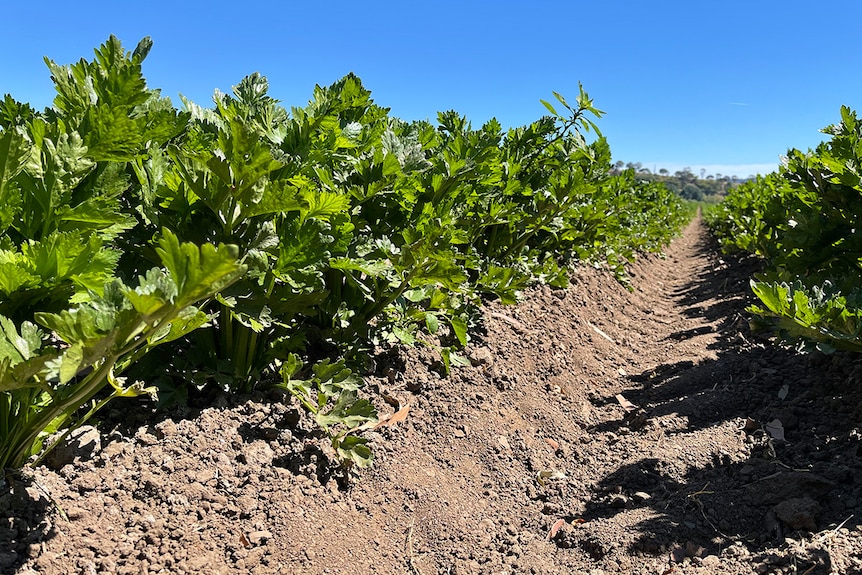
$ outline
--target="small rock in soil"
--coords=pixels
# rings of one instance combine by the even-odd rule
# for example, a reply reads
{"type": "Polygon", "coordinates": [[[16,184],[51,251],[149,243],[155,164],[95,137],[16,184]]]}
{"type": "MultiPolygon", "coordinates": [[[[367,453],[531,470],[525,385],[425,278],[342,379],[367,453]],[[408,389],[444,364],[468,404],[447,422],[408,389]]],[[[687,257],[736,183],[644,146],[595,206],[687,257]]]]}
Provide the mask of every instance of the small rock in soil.
{"type": "Polygon", "coordinates": [[[249,542],[254,545],[259,545],[266,542],[267,540],[272,539],[272,534],[270,531],[263,530],[259,531],[254,531],[248,534],[248,538],[249,542]]]}
{"type": "Polygon", "coordinates": [[[801,530],[816,531],[816,517],[821,513],[821,506],[815,501],[808,497],[800,497],[786,500],[773,507],[773,511],[776,517],[795,530],[801,530]]]}
{"type": "Polygon", "coordinates": [[[493,361],[493,355],[490,349],[486,347],[480,347],[469,351],[468,357],[474,366],[485,365],[490,365],[493,361]]]}

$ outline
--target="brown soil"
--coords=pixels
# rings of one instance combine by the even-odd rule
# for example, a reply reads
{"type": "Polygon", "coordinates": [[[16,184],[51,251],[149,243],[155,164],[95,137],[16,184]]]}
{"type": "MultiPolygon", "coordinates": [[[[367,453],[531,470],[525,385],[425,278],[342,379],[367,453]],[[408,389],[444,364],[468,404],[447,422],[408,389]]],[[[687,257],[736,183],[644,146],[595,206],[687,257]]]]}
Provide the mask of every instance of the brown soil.
{"type": "Polygon", "coordinates": [[[554,574],[862,573],[862,363],[852,355],[798,355],[752,336],[747,329],[748,280],[754,263],[720,258],[702,224],[697,220],[669,247],[665,258],[646,257],[632,266],[633,293],[596,269],[580,269],[569,290],[533,289],[518,306],[487,305],[484,335],[468,349],[473,364],[444,379],[436,372],[434,354],[421,348],[380,357],[368,380],[384,414],[394,411],[382,398],[410,407],[407,419],[368,433],[376,455],[375,466],[345,485],[330,462],[328,446],[296,406],[274,395],[222,399],[202,411],[137,420],[126,412],[127,424],[86,435],[27,480],[8,478],[0,494],[0,571],[19,574],[106,573],[554,574]]]}

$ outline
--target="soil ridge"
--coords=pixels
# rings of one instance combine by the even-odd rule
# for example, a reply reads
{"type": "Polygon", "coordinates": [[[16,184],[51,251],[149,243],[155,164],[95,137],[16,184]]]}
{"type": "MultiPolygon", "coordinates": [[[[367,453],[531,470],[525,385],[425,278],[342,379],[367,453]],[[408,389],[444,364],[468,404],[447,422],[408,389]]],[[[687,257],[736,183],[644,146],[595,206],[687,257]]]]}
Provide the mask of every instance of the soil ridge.
{"type": "Polygon", "coordinates": [[[407,419],[368,433],[377,461],[345,489],[331,463],[327,444],[297,407],[271,394],[226,398],[190,417],[162,417],[102,431],[99,445],[34,471],[30,482],[10,477],[0,493],[0,572],[21,574],[100,573],[506,574],[619,573],[635,574],[862,573],[862,434],[861,366],[853,355],[798,355],[752,335],[747,328],[748,280],[758,264],[752,259],[722,256],[699,217],[659,256],[645,256],[630,266],[632,292],[601,270],[580,267],[566,291],[536,286],[516,306],[486,305],[484,334],[467,348],[471,365],[442,378],[433,351],[421,347],[377,357],[376,372],[367,378],[383,416],[408,405],[407,419]]]}

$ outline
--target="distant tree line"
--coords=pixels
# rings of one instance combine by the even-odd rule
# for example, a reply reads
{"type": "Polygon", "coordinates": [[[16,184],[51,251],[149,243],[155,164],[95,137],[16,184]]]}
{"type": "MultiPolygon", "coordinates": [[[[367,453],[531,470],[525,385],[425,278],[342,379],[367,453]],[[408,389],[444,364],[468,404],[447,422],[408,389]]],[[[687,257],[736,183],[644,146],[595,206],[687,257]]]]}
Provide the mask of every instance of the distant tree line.
{"type": "Polygon", "coordinates": [[[727,194],[729,190],[737,185],[754,178],[752,176],[741,178],[736,175],[707,174],[705,169],[701,169],[697,175],[690,168],[686,167],[671,174],[667,169],[661,168],[654,173],[640,162],[629,162],[617,161],[613,168],[613,173],[619,173],[625,170],[632,170],[641,178],[648,181],[659,181],[683,198],[697,201],[718,202],[727,194]]]}

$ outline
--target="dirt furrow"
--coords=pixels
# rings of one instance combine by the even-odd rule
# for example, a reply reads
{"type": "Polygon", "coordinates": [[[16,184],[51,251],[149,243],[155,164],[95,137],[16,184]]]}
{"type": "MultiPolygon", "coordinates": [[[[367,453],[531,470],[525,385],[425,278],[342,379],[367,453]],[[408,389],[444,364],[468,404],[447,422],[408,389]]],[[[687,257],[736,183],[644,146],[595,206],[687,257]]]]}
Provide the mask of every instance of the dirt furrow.
{"type": "Polygon", "coordinates": [[[532,288],[518,306],[487,305],[484,332],[467,350],[472,365],[442,377],[434,350],[423,347],[379,356],[367,379],[383,414],[409,405],[407,420],[368,433],[376,455],[375,467],[346,484],[329,462],[330,448],[297,407],[272,394],[222,399],[198,413],[152,415],[142,409],[113,413],[89,454],[82,449],[33,474],[34,483],[14,479],[0,496],[0,571],[13,573],[346,573],[354,574],[675,573],[862,573],[862,536],[857,509],[862,508],[862,417],[859,362],[853,356],[801,356],[750,335],[745,314],[752,263],[720,257],[702,223],[696,220],[660,257],[647,256],[631,266],[632,292],[601,270],[580,268],[569,289],[532,288]]]}

